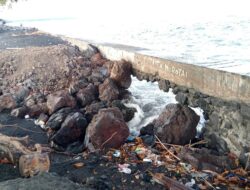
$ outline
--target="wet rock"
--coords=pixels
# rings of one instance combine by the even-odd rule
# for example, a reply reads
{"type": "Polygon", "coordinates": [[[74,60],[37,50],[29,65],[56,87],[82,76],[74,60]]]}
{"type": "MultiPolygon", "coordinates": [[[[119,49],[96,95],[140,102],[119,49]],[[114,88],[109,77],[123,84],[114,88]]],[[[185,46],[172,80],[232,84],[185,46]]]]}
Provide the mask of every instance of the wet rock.
{"type": "Polygon", "coordinates": [[[188,98],[186,94],[181,92],[179,92],[176,96],[175,98],[177,102],[178,101],[181,105],[187,105],[188,101],[188,98]]]}
{"type": "Polygon", "coordinates": [[[22,106],[24,107],[21,107],[14,109],[11,111],[11,115],[17,117],[24,118],[24,117],[29,111],[29,110],[26,106],[22,106]]]}
{"type": "Polygon", "coordinates": [[[112,102],[112,107],[116,107],[120,109],[119,110],[122,112],[124,120],[126,121],[124,122],[127,122],[133,119],[134,115],[137,110],[134,108],[126,107],[120,100],[116,100],[112,102]]]}
{"type": "Polygon", "coordinates": [[[74,98],[68,93],[65,91],[59,91],[52,94],[48,95],[47,100],[47,104],[49,111],[50,114],[54,113],[56,111],[61,108],[66,107],[72,107],[72,108],[76,106],[76,102],[74,98]]]}
{"type": "Polygon", "coordinates": [[[111,71],[110,78],[114,80],[117,84],[119,86],[126,89],[129,88],[132,82],[131,73],[132,75],[132,68],[131,63],[124,61],[116,61],[113,66],[111,71]]]}
{"type": "Polygon", "coordinates": [[[87,138],[85,142],[88,143],[88,141],[90,141],[96,149],[103,148],[119,148],[126,140],[129,135],[129,129],[124,120],[121,111],[117,108],[108,108],[106,109],[101,109],[97,115],[95,115],[88,127],[86,137],[84,138],[87,138]]]}
{"type": "Polygon", "coordinates": [[[129,90],[125,89],[120,89],[120,93],[119,98],[123,100],[129,100],[131,98],[132,94],[129,90]]]}
{"type": "Polygon", "coordinates": [[[67,116],[69,114],[74,111],[73,110],[72,108],[63,108],[59,110],[50,116],[50,117],[46,124],[46,128],[48,128],[54,131],[56,131],[60,129],[61,125],[67,116]]]}
{"type": "Polygon", "coordinates": [[[79,90],[79,92],[77,94],[77,99],[80,103],[82,107],[86,107],[84,106],[91,104],[91,102],[95,100],[98,96],[98,92],[96,88],[93,84],[89,84],[86,88],[79,90]]]}
{"type": "Polygon", "coordinates": [[[212,152],[208,149],[203,148],[201,149],[195,149],[183,148],[179,154],[178,153],[178,157],[184,161],[189,163],[190,164],[195,168],[199,170],[208,170],[215,171],[220,173],[224,171],[226,168],[226,170],[235,169],[237,166],[235,160],[230,158],[227,156],[219,156],[212,154],[212,152]]]}
{"type": "Polygon", "coordinates": [[[141,128],[140,131],[140,136],[149,135],[154,135],[154,125],[151,123],[147,125],[146,126],[141,128]]]}
{"type": "Polygon", "coordinates": [[[154,105],[153,103],[149,103],[145,104],[142,108],[143,112],[148,112],[153,109],[154,105]]]}
{"type": "Polygon", "coordinates": [[[187,106],[182,106],[179,104],[168,104],[165,108],[164,110],[156,120],[154,120],[154,127],[155,133],[159,138],[162,142],[184,145],[190,142],[190,140],[194,139],[196,134],[196,127],[199,121],[199,116],[191,109],[187,106]]]}
{"type": "Polygon", "coordinates": [[[32,177],[42,172],[48,172],[50,168],[50,161],[49,157],[47,153],[34,153],[30,154],[22,155],[19,160],[19,170],[22,177],[32,177]]]}
{"type": "Polygon", "coordinates": [[[168,92],[171,87],[170,86],[170,82],[167,80],[160,80],[158,83],[159,88],[165,92],[168,92]]]}
{"type": "Polygon", "coordinates": [[[7,110],[15,108],[17,105],[16,101],[12,95],[10,94],[5,94],[1,96],[0,97],[0,112],[6,109],[9,109],[7,110]]]}
{"type": "Polygon", "coordinates": [[[113,80],[108,78],[108,79],[105,80],[104,83],[99,86],[99,98],[103,101],[111,101],[115,100],[119,98],[119,90],[114,81],[113,80]]]}
{"type": "Polygon", "coordinates": [[[86,130],[88,124],[86,120],[82,114],[78,112],[76,112],[68,115],[62,124],[61,127],[55,134],[51,139],[51,141],[52,141],[58,145],[63,146],[61,147],[66,147],[70,144],[78,141],[83,142],[86,130]]]}

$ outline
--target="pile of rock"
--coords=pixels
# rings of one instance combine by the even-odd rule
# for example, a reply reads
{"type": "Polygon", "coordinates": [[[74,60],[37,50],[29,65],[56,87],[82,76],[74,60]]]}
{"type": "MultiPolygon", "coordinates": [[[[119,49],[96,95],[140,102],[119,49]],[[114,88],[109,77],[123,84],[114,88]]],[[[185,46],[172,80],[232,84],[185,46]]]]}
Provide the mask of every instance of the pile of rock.
{"type": "Polygon", "coordinates": [[[75,47],[61,45],[54,47],[32,48],[28,51],[17,50],[16,52],[3,52],[0,64],[3,68],[1,74],[5,82],[1,82],[0,111],[11,110],[12,115],[18,117],[29,117],[37,119],[37,124],[40,124],[47,132],[51,146],[61,151],[81,152],[90,143],[96,148],[105,148],[118,147],[123,144],[129,135],[129,130],[126,122],[132,119],[136,109],[127,108],[121,101],[126,94],[126,90],[131,84],[131,64],[125,61],[112,62],[103,58],[101,54],[94,49],[88,56],[75,47]]]}

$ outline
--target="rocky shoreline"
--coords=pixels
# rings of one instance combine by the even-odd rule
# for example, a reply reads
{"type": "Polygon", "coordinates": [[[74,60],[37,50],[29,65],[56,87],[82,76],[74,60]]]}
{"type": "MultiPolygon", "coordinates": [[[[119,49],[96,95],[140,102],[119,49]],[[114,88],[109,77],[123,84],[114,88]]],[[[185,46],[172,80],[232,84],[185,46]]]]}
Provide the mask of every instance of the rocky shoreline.
{"type": "MultiPolygon", "coordinates": [[[[224,124],[230,120],[231,125],[237,124],[243,136],[250,127],[245,127],[249,116],[246,112],[249,107],[233,103],[227,104],[197,92],[176,85],[136,71],[132,67],[130,63],[125,61],[111,61],[104,58],[94,46],[90,45],[86,51],[82,51],[78,48],[58,39],[51,38],[52,44],[43,44],[39,47],[24,45],[18,48],[4,49],[0,54],[0,168],[0,189],[33,189],[40,183],[41,190],[55,187],[69,189],[167,189],[212,189],[217,187],[221,189],[240,188],[249,188],[250,183],[248,167],[242,168],[238,160],[239,155],[243,155],[242,164],[248,165],[247,157],[241,146],[248,147],[247,139],[240,136],[241,142],[238,150],[240,154],[233,154],[225,138],[233,129],[224,124]],[[129,99],[131,95],[128,89],[132,82],[131,73],[141,79],[159,82],[159,87],[165,91],[171,87],[177,95],[176,99],[180,104],[168,104],[156,120],[141,129],[139,137],[131,136],[126,122],[130,121],[134,116],[136,109],[126,107],[123,102],[129,99]],[[201,139],[196,139],[196,127],[199,121],[199,116],[186,105],[199,106],[204,110],[209,121],[201,139]],[[221,128],[228,128],[225,132],[220,134],[221,128]]],[[[18,32],[17,43],[23,43],[22,38],[27,37],[44,39],[44,34],[34,31],[18,32]]]]}

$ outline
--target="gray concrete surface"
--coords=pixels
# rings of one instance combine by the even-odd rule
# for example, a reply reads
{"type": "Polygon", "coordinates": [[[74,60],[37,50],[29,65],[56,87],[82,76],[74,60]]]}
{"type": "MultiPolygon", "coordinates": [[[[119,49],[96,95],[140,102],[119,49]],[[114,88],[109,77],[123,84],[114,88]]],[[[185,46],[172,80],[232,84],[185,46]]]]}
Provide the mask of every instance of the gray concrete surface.
{"type": "Polygon", "coordinates": [[[12,27],[11,27],[4,25],[0,25],[0,50],[7,49],[15,49],[28,47],[33,46],[40,46],[38,47],[45,46],[62,44],[66,44],[67,42],[62,40],[61,38],[57,37],[44,33],[40,32],[37,30],[33,28],[12,27]]]}

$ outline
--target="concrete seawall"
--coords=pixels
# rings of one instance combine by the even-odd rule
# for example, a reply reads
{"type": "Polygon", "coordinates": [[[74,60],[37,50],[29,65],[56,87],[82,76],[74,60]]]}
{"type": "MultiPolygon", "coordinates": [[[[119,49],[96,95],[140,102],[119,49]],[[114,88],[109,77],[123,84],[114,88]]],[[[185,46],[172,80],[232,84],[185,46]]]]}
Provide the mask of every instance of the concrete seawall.
{"type": "MultiPolygon", "coordinates": [[[[183,86],[194,89],[208,95],[220,98],[226,100],[231,101],[243,102],[249,104],[250,102],[250,77],[242,75],[219,70],[208,68],[190,64],[181,63],[169,60],[158,58],[151,56],[144,55],[137,53],[137,49],[132,47],[113,45],[100,45],[96,45],[104,56],[109,59],[114,60],[119,60],[123,59],[131,62],[134,69],[144,73],[153,75],[157,77],[171,81],[178,85],[183,86]]],[[[83,41],[75,39],[67,38],[62,38],[83,49],[87,49],[87,43],[83,41]]]]}

